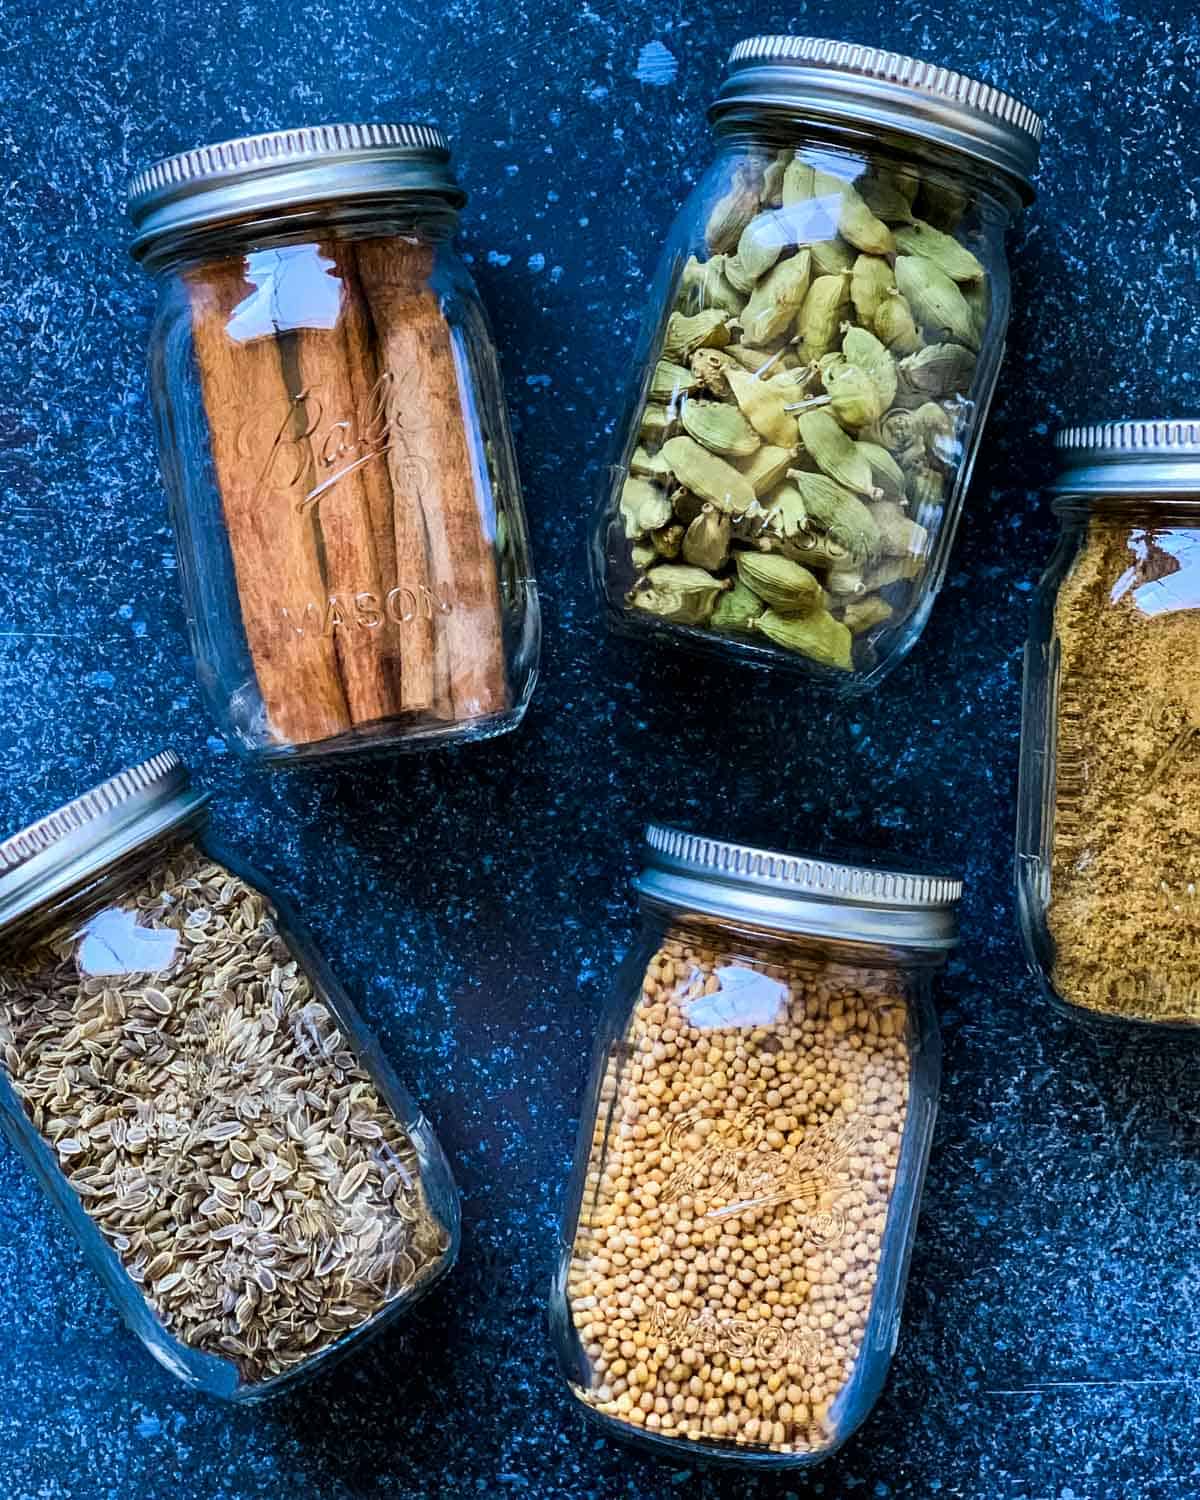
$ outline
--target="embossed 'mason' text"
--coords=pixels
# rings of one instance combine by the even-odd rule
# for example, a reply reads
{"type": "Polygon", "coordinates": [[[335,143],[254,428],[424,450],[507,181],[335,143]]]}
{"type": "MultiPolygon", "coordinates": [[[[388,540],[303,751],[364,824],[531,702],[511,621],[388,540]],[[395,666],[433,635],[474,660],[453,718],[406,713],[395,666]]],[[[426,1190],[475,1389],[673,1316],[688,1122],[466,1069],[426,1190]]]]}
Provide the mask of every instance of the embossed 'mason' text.
{"type": "Polygon", "coordinates": [[[333,592],[323,601],[309,601],[301,605],[280,607],[282,620],[297,636],[328,636],[339,630],[358,629],[369,631],[377,630],[388,622],[401,626],[450,614],[453,608],[452,602],[446,594],[422,585],[417,588],[402,586],[394,588],[382,595],[375,591],[333,592]]]}

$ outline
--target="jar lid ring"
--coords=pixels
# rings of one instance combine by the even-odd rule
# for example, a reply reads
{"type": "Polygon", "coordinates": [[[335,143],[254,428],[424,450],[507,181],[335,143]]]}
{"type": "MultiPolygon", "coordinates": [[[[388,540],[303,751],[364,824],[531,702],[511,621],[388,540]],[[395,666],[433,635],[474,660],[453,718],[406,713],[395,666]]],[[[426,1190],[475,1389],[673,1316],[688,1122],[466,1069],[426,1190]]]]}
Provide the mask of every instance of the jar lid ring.
{"type": "Polygon", "coordinates": [[[782,112],[882,136],[894,135],[926,141],[994,168],[1009,178],[1027,202],[1033,199],[1032,179],[1036,171],[1045,127],[1041,118],[1017,97],[977,79],[919,59],[873,47],[811,36],[761,35],[741,40],[730,53],[727,73],[708,116],[717,125],[734,118],[782,112]]]}
{"type": "Polygon", "coordinates": [[[789,853],[696,835],[654,823],[646,828],[646,865],[635,883],[643,901],[679,912],[693,912],[780,932],[928,951],[945,951],[957,943],[957,907],[962,895],[962,881],[956,877],[890,865],[856,864],[807,854],[789,853]]]}
{"type": "Polygon", "coordinates": [[[179,756],[169,748],[114,776],[0,842],[0,929],[98,874],[135,849],[172,830],[198,824],[209,796],[191,788],[188,770],[179,756]]]}

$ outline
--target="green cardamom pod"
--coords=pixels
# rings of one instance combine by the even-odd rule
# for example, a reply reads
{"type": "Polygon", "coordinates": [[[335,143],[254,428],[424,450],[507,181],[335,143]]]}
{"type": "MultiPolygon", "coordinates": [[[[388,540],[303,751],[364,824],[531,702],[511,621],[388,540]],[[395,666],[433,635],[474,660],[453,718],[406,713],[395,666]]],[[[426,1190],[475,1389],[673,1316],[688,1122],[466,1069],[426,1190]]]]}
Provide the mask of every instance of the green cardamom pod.
{"type": "Polygon", "coordinates": [[[858,635],[888,621],[894,614],[893,606],[877,596],[868,596],[845,605],[842,617],[843,622],[853,635],[858,635]]]}
{"type": "Polygon", "coordinates": [[[968,200],[961,190],[943,181],[935,181],[926,177],[921,183],[916,200],[916,208],[921,218],[943,231],[951,232],[959,225],[968,205],[968,200]]]}
{"type": "Polygon", "coordinates": [[[651,453],[643,446],[637,446],[631,458],[629,466],[631,475],[663,484],[669,483],[672,476],[669,468],[659,452],[651,453]]]}
{"type": "Polygon", "coordinates": [[[731,285],[725,274],[726,256],[716,255],[702,263],[694,256],[690,257],[682,271],[678,301],[680,311],[689,314],[715,309],[723,311],[727,316],[737,316],[744,306],[746,298],[731,285]]]}
{"type": "Polygon", "coordinates": [[[918,516],[930,517],[933,510],[942,506],[944,502],[945,476],[931,465],[923,463],[917,465],[910,474],[909,485],[909,495],[911,503],[918,516]]]}
{"type": "Polygon", "coordinates": [[[699,387],[717,396],[729,395],[726,372],[731,362],[728,351],[709,348],[698,349],[691,357],[690,367],[699,387]]]}
{"type": "Polygon", "coordinates": [[[817,197],[832,197],[840,194],[841,203],[838,215],[838,229],[842,237],[862,252],[878,255],[891,255],[895,249],[895,241],[887,225],[873,213],[853,186],[819,170],[813,183],[817,197]]]}
{"type": "Polygon", "coordinates": [[[855,561],[873,557],[880,550],[881,536],[872,512],[856,493],[824,474],[814,474],[799,470],[790,470],[788,478],[801,497],[810,524],[828,535],[855,561]]]}
{"type": "Polygon", "coordinates": [[[824,597],[822,588],[816,577],[802,565],[778,555],[739,550],[735,557],[738,580],[775,610],[791,612],[803,612],[821,607],[824,597]]]}
{"type": "Polygon", "coordinates": [[[738,466],[746,479],[751,485],[757,497],[761,497],[771,492],[784,478],[788,469],[795,460],[796,449],[763,444],[751,459],[741,462],[738,466]]]}
{"type": "Polygon", "coordinates": [[[705,503],[699,496],[677,484],[670,492],[670,499],[674,516],[686,527],[699,515],[705,503]]]}
{"type": "Polygon", "coordinates": [[[765,379],[773,372],[790,369],[799,363],[798,358],[785,347],[772,351],[744,342],[729,345],[726,354],[744,369],[765,379]]]}
{"type": "Polygon", "coordinates": [[[985,278],[985,268],[975,255],[952,236],[919,219],[895,229],[895,239],[898,250],[905,255],[919,255],[930,261],[955,282],[972,282],[985,278]]]}
{"type": "Polygon", "coordinates": [[[878,388],[866,371],[854,365],[843,363],[828,372],[825,377],[825,388],[829,398],[828,407],[843,428],[855,430],[876,421],[885,410],[878,388]]]}
{"type": "Polygon", "coordinates": [[[886,500],[870,506],[870,512],[880,537],[880,551],[884,557],[920,556],[924,554],[928,545],[928,530],[908,517],[897,502],[886,500]]]}
{"type": "Polygon", "coordinates": [[[738,582],[734,587],[721,595],[709,623],[712,629],[721,632],[745,632],[751,630],[754,621],[766,610],[763,601],[742,583],[738,582]]]}
{"type": "Polygon", "coordinates": [[[816,569],[822,570],[847,566],[850,561],[849,553],[827,534],[814,530],[800,530],[786,537],[778,536],[772,532],[765,532],[754,544],[761,551],[778,554],[800,563],[811,570],[816,569]]]}
{"type": "Polygon", "coordinates": [[[744,338],[752,345],[767,343],[784,336],[806,302],[809,289],[811,259],[808,250],[802,250],[771,270],[757,285],[740,318],[744,338]]]}
{"type": "Polygon", "coordinates": [[[634,545],[631,549],[630,557],[634,567],[640,572],[644,572],[658,560],[658,554],[654,547],[639,543],[634,545]]]}
{"type": "Polygon", "coordinates": [[[706,241],[710,250],[715,253],[732,251],[737,244],[743,229],[760,209],[761,172],[747,163],[739,163],[734,172],[731,187],[715,204],[709,216],[706,228],[706,241]]]}
{"type": "Polygon", "coordinates": [[[853,671],[852,638],[849,629],[823,608],[804,615],[780,614],[769,610],[755,620],[754,627],[776,645],[806,657],[822,665],[846,671],[853,671]]]}
{"type": "Polygon", "coordinates": [[[981,343],[986,328],[990,311],[990,284],[986,279],[963,285],[962,289],[963,297],[971,311],[978,337],[981,343]]]}
{"type": "Polygon", "coordinates": [[[827,410],[820,408],[798,414],[796,419],[803,447],[820,470],[846,488],[873,498],[880,498],[875,485],[870,464],[854,442],[827,410]]]}
{"type": "Polygon", "coordinates": [[[858,597],[868,591],[861,570],[856,566],[851,565],[846,567],[830,569],[826,577],[826,586],[831,594],[839,600],[858,597]]]}
{"type": "Polygon", "coordinates": [[[644,479],[632,478],[625,480],[621,493],[620,512],[624,525],[626,539],[639,540],[669,521],[671,513],[670,502],[665,492],[644,479]]]}
{"type": "Polygon", "coordinates": [[[903,470],[889,451],[884,447],[860,436],[858,440],[859,451],[866,457],[877,485],[887,499],[895,501],[903,501],[907,493],[907,481],[903,470]]]}
{"type": "Polygon", "coordinates": [[[710,452],[690,436],[677,436],[663,444],[662,455],[681,486],[732,515],[744,512],[756,500],[754,489],[744,475],[725,460],[710,452]]]}
{"type": "Polygon", "coordinates": [[[729,582],[716,579],[703,570],[689,565],[665,563],[650,569],[641,586],[635,588],[628,597],[628,602],[634,607],[668,621],[688,625],[703,625],[712,614],[719,596],[730,587],[729,582]]]}
{"type": "Polygon", "coordinates": [[[895,269],[898,288],[907,299],[917,322],[929,338],[949,339],[974,347],[979,343],[973,315],[956,283],[931,261],[915,255],[902,255],[897,258],[895,269]]]}
{"type": "Polygon", "coordinates": [[[893,454],[904,454],[916,444],[920,444],[923,453],[923,440],[913,411],[897,408],[888,412],[878,425],[878,435],[880,443],[893,454]]]}
{"type": "Polygon", "coordinates": [[[901,582],[910,581],[920,576],[925,566],[924,558],[915,556],[906,556],[902,558],[889,558],[882,561],[864,576],[863,581],[867,593],[873,593],[901,582]]]}
{"type": "Polygon", "coordinates": [[[855,262],[855,254],[845,241],[837,237],[814,240],[808,246],[814,272],[819,275],[840,275],[851,271],[855,262]]]}
{"type": "Polygon", "coordinates": [[[961,454],[961,446],[957,437],[956,417],[944,407],[935,402],[928,401],[916,409],[914,416],[914,432],[924,444],[926,453],[945,469],[952,470],[957,467],[961,454]]]}
{"type": "Polygon", "coordinates": [[[843,330],[842,353],[846,361],[864,371],[870,378],[878,393],[881,412],[890,408],[894,400],[897,383],[897,368],[895,359],[880,340],[867,329],[844,323],[843,330]]]}
{"type": "Polygon", "coordinates": [[[657,362],[652,375],[648,393],[648,400],[655,402],[669,402],[679,395],[692,393],[698,386],[699,380],[688,367],[664,359],[657,362]]]}
{"type": "Polygon", "coordinates": [[[850,273],[819,277],[812,281],[795,326],[799,337],[798,347],[801,359],[813,363],[833,348],[849,299],[850,273]]]}
{"type": "Polygon", "coordinates": [[[884,296],[877,307],[873,323],[874,332],[887,349],[898,357],[906,356],[923,348],[924,341],[917,328],[912,309],[908,300],[896,287],[891,292],[884,296]]]}
{"type": "Polygon", "coordinates": [[[653,444],[661,443],[669,434],[676,425],[676,418],[661,405],[649,404],[643,409],[639,431],[639,436],[643,442],[653,444]]]}
{"type": "Polygon", "coordinates": [[[739,238],[733,284],[742,289],[746,283],[753,283],[772,269],[790,243],[790,237],[784,217],[773,209],[757,215],[747,226],[739,238]]]}
{"type": "MultiPolygon", "coordinates": [[[[864,203],[877,218],[891,224],[908,224],[912,219],[912,199],[916,186],[915,182],[911,182],[913,193],[907,191],[908,183],[903,185],[893,177],[883,172],[871,172],[856,179],[855,186],[864,203]]],[[[893,231],[898,244],[899,231],[893,231]]]]}
{"type": "Polygon", "coordinates": [[[769,386],[767,382],[743,370],[728,368],[726,374],[727,382],[740,409],[755,430],[771,445],[794,449],[799,441],[796,419],[787,411],[787,403],[780,391],[769,386]]]}
{"type": "Polygon", "coordinates": [[[712,452],[724,457],[747,458],[761,447],[762,439],[736,406],[728,403],[690,399],[684,402],[681,411],[681,423],[686,433],[712,452]]]}
{"type": "Polygon", "coordinates": [[[813,167],[799,158],[793,158],[784,172],[781,191],[782,201],[785,206],[807,201],[813,197],[815,172],[813,167]]]}
{"type": "Polygon", "coordinates": [[[785,149],[777,152],[771,159],[764,170],[762,182],[761,197],[764,206],[778,207],[782,201],[782,190],[785,173],[793,158],[793,150],[785,149]]]}
{"type": "Polygon", "coordinates": [[[731,524],[729,516],[719,511],[714,506],[706,505],[699,515],[689,525],[682,541],[682,555],[686,562],[714,573],[722,567],[728,558],[731,535],[731,524]]]}
{"type": "Polygon", "coordinates": [[[850,288],[851,300],[860,325],[874,330],[877,312],[885,297],[896,290],[895,276],[889,262],[877,256],[859,254],[853,263],[850,288]]]}
{"type": "Polygon", "coordinates": [[[651,544],[660,558],[670,561],[676,560],[680,555],[685,534],[685,528],[680,522],[672,521],[652,533],[650,537],[651,544]]]}
{"type": "Polygon", "coordinates": [[[723,347],[729,343],[731,335],[727,323],[727,315],[719,309],[710,309],[689,317],[677,312],[672,313],[668,322],[661,355],[665,360],[678,362],[688,359],[700,347],[723,347]]]}
{"type": "Polygon", "coordinates": [[[976,365],[976,356],[961,344],[951,343],[932,344],[900,361],[899,372],[910,388],[929,396],[940,397],[969,389],[976,365]]]}

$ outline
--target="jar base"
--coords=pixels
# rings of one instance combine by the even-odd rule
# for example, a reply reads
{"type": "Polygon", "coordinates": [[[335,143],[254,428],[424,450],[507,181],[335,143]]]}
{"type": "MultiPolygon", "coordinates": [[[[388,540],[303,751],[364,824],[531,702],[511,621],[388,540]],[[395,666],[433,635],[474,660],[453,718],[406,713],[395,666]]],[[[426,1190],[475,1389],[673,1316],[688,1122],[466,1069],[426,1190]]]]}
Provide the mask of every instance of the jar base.
{"type": "Polygon", "coordinates": [[[514,706],[499,713],[452,723],[433,719],[422,725],[419,720],[401,734],[396,733],[396,720],[390,719],[358,727],[347,733],[301,746],[259,747],[241,747],[246,758],[280,769],[310,761],[341,760],[395,753],[414,753],[498,737],[518,727],[529,703],[527,694],[514,706]]]}

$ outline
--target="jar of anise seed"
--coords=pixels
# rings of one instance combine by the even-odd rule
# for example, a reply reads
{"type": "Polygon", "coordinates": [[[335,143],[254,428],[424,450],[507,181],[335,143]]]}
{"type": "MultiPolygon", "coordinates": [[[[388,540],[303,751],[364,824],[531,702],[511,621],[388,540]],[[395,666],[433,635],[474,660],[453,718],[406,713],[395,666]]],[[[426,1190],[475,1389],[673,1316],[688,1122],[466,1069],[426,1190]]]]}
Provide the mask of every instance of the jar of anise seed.
{"type": "Polygon", "coordinates": [[[137,174],[128,193],[136,256],[155,276],[157,307],[149,342],[150,389],[194,655],[204,701],[234,750],[278,764],[374,749],[413,749],[500,734],[520,722],[536,681],[540,620],[522,500],[496,348],[476,288],[452,241],[464,201],[442,132],[422,123],[323,126],[270,133],[185,151],[137,174]]]}
{"type": "Polygon", "coordinates": [[[829,1456],[861,1423],[881,1392],[896,1337],[936,1106],[940,1054],[930,981],[955,941],[960,882],[948,877],[778,853],[651,827],[639,890],[644,919],[639,939],[620,972],[600,1033],[585,1102],[551,1302],[551,1320],[562,1370],[577,1399],[605,1429],[680,1458],[728,1460],[769,1468],[801,1468],[829,1456]]]}
{"type": "Polygon", "coordinates": [[[197,1390],[241,1402],[259,1400],[321,1367],[416,1302],[452,1266],[459,1242],[458,1198],[448,1166],[430,1128],[284,903],[237,859],[209,843],[205,804],[176,755],[166,751],[107,781],[0,844],[0,1122],[70,1226],[129,1326],[162,1364],[197,1390]]]}
{"type": "Polygon", "coordinates": [[[915,646],[940,588],[1003,353],[1011,300],[1005,236],[1031,199],[1042,131],[1040,119],[1017,98],[943,67],[874,48],[814,37],[766,35],[739,42],[709,113],[716,138],[714,153],[665,238],[637,347],[630,354],[626,400],[592,535],[592,573],[611,627],[659,647],[681,647],[793,671],[847,696],[870,689],[915,646]]]}

